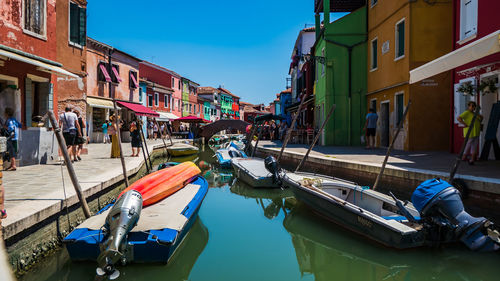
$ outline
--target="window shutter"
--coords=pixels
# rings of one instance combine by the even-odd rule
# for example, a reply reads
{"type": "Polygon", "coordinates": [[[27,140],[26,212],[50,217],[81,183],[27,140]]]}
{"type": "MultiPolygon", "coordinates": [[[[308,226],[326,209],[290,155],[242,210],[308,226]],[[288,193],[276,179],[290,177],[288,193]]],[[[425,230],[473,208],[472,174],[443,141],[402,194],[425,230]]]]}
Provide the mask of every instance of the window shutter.
{"type": "Polygon", "coordinates": [[[465,15],[464,22],[465,20],[464,27],[464,38],[466,38],[476,33],[477,25],[477,0],[469,0],[464,2],[464,12],[463,14],[465,15]]]}
{"type": "Polygon", "coordinates": [[[82,46],[86,46],[86,9],[84,8],[79,8],[79,44],[82,46]]]}
{"type": "Polygon", "coordinates": [[[69,26],[70,32],[70,41],[74,43],[78,43],[79,45],[79,9],[78,5],[74,3],[70,3],[70,28],[69,26]]]}
{"type": "Polygon", "coordinates": [[[403,21],[399,24],[398,25],[398,57],[399,57],[404,55],[405,41],[405,22],[403,21]]]}

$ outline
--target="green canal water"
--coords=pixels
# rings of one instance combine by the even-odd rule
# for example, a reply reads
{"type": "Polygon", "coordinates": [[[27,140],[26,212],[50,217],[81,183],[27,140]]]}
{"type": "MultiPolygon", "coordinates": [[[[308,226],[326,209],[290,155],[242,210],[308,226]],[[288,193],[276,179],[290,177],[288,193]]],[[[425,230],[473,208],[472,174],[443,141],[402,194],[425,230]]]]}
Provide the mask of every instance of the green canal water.
{"type": "MultiPolygon", "coordinates": [[[[295,199],[289,190],[256,190],[232,178],[231,171],[220,171],[215,169],[213,153],[207,148],[196,161],[202,164],[205,176],[209,182],[210,188],[201,208],[196,222],[181,246],[168,264],[131,264],[119,268],[121,272],[120,280],[148,281],[165,280],[405,280],[500,280],[500,253],[472,253],[460,245],[437,248],[424,248],[401,251],[389,249],[371,242],[319,217],[295,199]]],[[[71,262],[64,248],[41,263],[30,273],[22,277],[22,281],[42,280],[47,281],[69,281],[94,280],[96,263],[71,262]]]]}

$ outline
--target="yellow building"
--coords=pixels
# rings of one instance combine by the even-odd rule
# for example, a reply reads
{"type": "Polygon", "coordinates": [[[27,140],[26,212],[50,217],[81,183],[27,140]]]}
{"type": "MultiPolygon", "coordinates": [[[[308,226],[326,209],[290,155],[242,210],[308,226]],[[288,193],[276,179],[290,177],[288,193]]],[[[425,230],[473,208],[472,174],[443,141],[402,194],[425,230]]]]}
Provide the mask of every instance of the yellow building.
{"type": "Polygon", "coordinates": [[[395,143],[395,149],[408,150],[447,150],[449,146],[451,73],[447,72],[416,84],[409,85],[409,71],[440,56],[452,51],[453,13],[452,1],[437,2],[433,1],[381,0],[370,0],[368,6],[368,58],[367,102],[368,108],[375,108],[379,117],[377,129],[377,146],[388,147],[396,131],[397,125],[402,118],[405,107],[411,98],[412,103],[402,129],[395,143]]]}

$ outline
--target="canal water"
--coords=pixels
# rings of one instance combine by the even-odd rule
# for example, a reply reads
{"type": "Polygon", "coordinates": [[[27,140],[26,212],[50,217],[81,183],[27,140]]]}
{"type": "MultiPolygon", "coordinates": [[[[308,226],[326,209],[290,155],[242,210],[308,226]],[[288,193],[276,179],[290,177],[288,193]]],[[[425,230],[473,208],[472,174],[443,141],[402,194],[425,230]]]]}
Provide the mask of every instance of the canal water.
{"type": "MultiPolygon", "coordinates": [[[[163,280],[387,280],[500,280],[500,253],[473,253],[460,245],[399,251],[383,247],[352,233],[317,216],[295,199],[289,190],[256,190],[234,179],[230,170],[222,171],[216,169],[212,151],[208,147],[195,159],[172,159],[176,161],[193,160],[200,165],[210,187],[199,213],[199,217],[181,246],[168,264],[131,264],[120,268],[121,274],[118,280],[150,281],[163,280]]],[[[42,280],[47,281],[69,281],[94,280],[96,264],[91,262],[71,262],[65,249],[61,249],[41,263],[30,273],[22,277],[22,281],[42,280]]]]}

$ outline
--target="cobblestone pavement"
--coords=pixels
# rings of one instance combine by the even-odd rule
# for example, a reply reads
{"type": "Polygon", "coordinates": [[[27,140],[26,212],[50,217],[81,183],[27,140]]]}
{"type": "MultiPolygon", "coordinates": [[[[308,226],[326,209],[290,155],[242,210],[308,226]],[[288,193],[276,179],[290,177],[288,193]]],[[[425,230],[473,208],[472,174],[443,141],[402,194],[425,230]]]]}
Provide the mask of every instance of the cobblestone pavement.
{"type": "MultiPolygon", "coordinates": [[[[8,218],[1,222],[5,226],[14,222],[32,213],[35,213],[46,205],[61,201],[65,198],[75,194],[75,192],[68,173],[66,167],[59,164],[52,165],[35,165],[20,167],[15,171],[3,171],[3,179],[5,190],[5,207],[8,213],[8,218]],[[64,190],[67,192],[65,197],[64,190]]],[[[122,167],[120,158],[110,158],[111,144],[88,144],[88,155],[82,155],[82,160],[73,164],[77,177],[83,190],[107,181],[118,176],[122,175],[122,167]]],[[[131,145],[128,143],[122,143],[127,170],[142,166],[143,156],[141,151],[140,157],[129,157],[131,154],[131,145]]],[[[147,142],[150,154],[154,147],[163,146],[162,140],[151,140],[147,142]]]]}
{"type": "MultiPolygon", "coordinates": [[[[457,156],[451,153],[439,151],[428,152],[412,152],[393,150],[387,164],[387,168],[417,169],[449,173],[454,163],[457,156]]],[[[386,155],[387,149],[378,148],[376,149],[365,149],[361,147],[317,146],[311,151],[310,155],[324,156],[334,160],[359,162],[373,164],[382,164],[386,155]]],[[[496,160],[491,160],[487,161],[478,161],[472,166],[462,162],[456,174],[495,179],[500,179],[500,161],[496,160]]],[[[301,144],[288,144],[286,150],[305,154],[309,146],[301,144]]],[[[277,149],[281,149],[281,142],[259,141],[259,147],[277,149]]]]}

